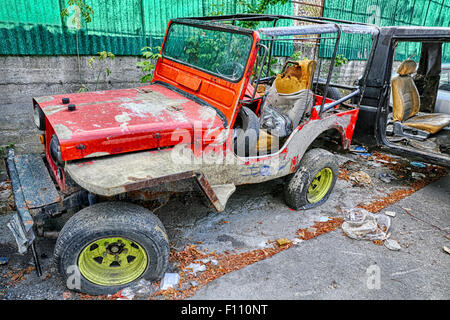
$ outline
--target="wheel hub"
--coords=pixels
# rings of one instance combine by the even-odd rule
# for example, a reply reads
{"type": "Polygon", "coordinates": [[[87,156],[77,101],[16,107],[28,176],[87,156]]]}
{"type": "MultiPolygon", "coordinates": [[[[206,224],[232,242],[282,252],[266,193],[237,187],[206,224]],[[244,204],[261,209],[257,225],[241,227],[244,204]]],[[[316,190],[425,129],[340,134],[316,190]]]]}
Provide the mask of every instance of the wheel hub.
{"type": "Polygon", "coordinates": [[[78,265],[81,273],[86,279],[95,284],[107,286],[119,285],[128,283],[140,277],[145,271],[147,267],[148,259],[146,251],[136,242],[123,238],[103,238],[92,242],[85,247],[81,252],[78,258],[78,265]]]}
{"type": "Polygon", "coordinates": [[[333,171],[329,168],[325,168],[320,170],[313,179],[308,189],[307,196],[307,200],[311,203],[315,203],[323,199],[328,192],[331,186],[333,179],[333,171]]]}
{"type": "Polygon", "coordinates": [[[106,248],[106,252],[109,254],[116,255],[120,255],[124,250],[125,245],[121,243],[112,243],[114,244],[109,244],[106,248]]]}

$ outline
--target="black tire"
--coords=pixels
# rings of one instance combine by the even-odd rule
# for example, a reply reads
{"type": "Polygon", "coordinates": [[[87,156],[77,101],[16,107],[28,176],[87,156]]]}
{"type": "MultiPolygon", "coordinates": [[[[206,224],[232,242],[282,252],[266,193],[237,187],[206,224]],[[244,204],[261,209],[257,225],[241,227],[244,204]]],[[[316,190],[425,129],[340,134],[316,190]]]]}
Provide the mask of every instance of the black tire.
{"type": "MultiPolygon", "coordinates": [[[[328,86],[327,98],[334,100],[338,100],[343,97],[342,96],[340,92],[337,88],[328,86]]],[[[320,83],[315,83],[317,82],[313,83],[312,88],[313,89],[315,90],[317,85],[317,91],[316,93],[322,96],[324,95],[325,87],[325,85],[320,83]]],[[[318,78],[319,82],[326,82],[326,79],[318,78]]]]}
{"type": "Polygon", "coordinates": [[[256,155],[256,151],[257,143],[259,138],[259,134],[260,126],[259,119],[253,111],[247,107],[242,107],[239,113],[236,118],[235,125],[236,136],[234,140],[234,149],[236,154],[241,157],[252,156],[256,155]]]}
{"type": "Polygon", "coordinates": [[[132,285],[142,278],[154,281],[160,279],[166,270],[168,264],[169,246],[166,232],[161,222],[152,212],[138,205],[120,202],[103,202],[83,209],[70,218],[60,232],[55,248],[54,257],[57,268],[66,284],[69,277],[74,275],[73,266],[76,266],[80,277],[79,288],[68,288],[81,292],[94,295],[113,294],[126,287],[132,285]],[[79,263],[79,257],[83,250],[97,240],[109,237],[122,237],[140,245],[139,249],[145,251],[147,259],[143,265],[145,269],[139,277],[127,283],[112,285],[100,285],[90,281],[80,272],[79,263]]]}
{"type": "Polygon", "coordinates": [[[296,172],[288,177],[284,188],[285,200],[288,206],[296,210],[316,207],[326,202],[332,191],[336,182],[339,172],[339,167],[335,156],[331,153],[325,150],[318,148],[307,151],[300,163],[300,165],[296,172]],[[308,200],[308,189],[316,176],[321,170],[326,168],[331,169],[332,175],[330,185],[326,193],[319,201],[312,203],[308,200]]]}

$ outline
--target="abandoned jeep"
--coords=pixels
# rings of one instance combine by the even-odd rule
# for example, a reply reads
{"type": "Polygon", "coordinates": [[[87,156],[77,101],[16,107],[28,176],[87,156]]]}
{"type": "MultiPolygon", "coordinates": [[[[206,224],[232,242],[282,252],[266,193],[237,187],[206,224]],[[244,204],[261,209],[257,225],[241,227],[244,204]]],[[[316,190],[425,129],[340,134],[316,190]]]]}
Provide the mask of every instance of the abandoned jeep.
{"type": "MultiPolygon", "coordinates": [[[[54,257],[58,269],[65,282],[75,271],[79,272],[80,286],[72,289],[91,294],[114,293],[142,278],[154,280],[162,278],[168,264],[169,240],[163,225],[151,211],[137,204],[176,192],[200,192],[214,209],[222,211],[237,185],[258,183],[284,177],[286,202],[292,209],[309,209],[323,204],[331,193],[338,175],[338,164],[333,153],[317,147],[317,141],[337,138],[344,149],[349,148],[359,111],[359,102],[351,103],[352,98],[361,96],[365,89],[364,79],[359,86],[331,84],[341,34],[367,35],[374,43],[379,31],[377,27],[341,21],[270,15],[236,15],[170,20],[151,84],[137,88],[79,93],[39,97],[33,99],[35,123],[43,132],[40,138],[45,147],[45,158],[35,154],[15,155],[12,149],[8,152],[7,163],[18,213],[8,224],[16,239],[20,253],[32,250],[37,272],[41,272],[34,241],[36,236],[57,238],[54,257]],[[277,72],[272,71],[272,59],[275,48],[285,45],[288,49],[295,42],[312,42],[311,57],[300,60],[287,60],[277,72]],[[67,212],[75,212],[59,231],[49,230],[46,222],[67,212]],[[242,26],[250,21],[271,24],[257,31],[242,26]],[[297,26],[276,26],[276,22],[290,19],[302,23],[297,26]],[[329,55],[320,50],[321,44],[326,44],[329,55]],[[342,98],[340,89],[351,91],[342,98]]],[[[373,52],[369,51],[368,64],[373,60],[373,52]]]]}
{"type": "Polygon", "coordinates": [[[450,28],[436,27],[385,27],[381,28],[375,51],[373,64],[378,67],[369,69],[367,79],[362,80],[367,85],[361,102],[359,115],[355,131],[355,138],[370,144],[377,145],[390,152],[399,154],[414,159],[443,166],[450,167],[450,105],[448,96],[449,86],[449,76],[448,65],[444,64],[450,60],[450,28]]]}

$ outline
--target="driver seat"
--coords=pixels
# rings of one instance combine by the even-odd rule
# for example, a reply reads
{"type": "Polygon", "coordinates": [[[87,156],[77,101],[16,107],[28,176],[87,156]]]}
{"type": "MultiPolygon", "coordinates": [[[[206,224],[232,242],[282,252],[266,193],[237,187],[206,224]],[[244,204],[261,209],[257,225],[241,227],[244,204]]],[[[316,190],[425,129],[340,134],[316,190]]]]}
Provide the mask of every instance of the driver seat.
{"type": "Polygon", "coordinates": [[[292,131],[298,126],[305,114],[310,113],[313,105],[313,95],[311,90],[310,90],[312,79],[317,62],[314,60],[306,60],[297,61],[287,68],[280,74],[278,74],[272,86],[269,90],[265,105],[286,116],[291,122],[292,131]]]}
{"type": "Polygon", "coordinates": [[[426,114],[419,114],[420,106],[420,99],[418,90],[411,75],[415,72],[417,65],[415,61],[411,60],[404,60],[397,69],[398,76],[394,77],[391,82],[392,86],[393,108],[394,134],[420,140],[427,138],[431,134],[436,133],[450,124],[450,115],[438,113],[426,114]]]}

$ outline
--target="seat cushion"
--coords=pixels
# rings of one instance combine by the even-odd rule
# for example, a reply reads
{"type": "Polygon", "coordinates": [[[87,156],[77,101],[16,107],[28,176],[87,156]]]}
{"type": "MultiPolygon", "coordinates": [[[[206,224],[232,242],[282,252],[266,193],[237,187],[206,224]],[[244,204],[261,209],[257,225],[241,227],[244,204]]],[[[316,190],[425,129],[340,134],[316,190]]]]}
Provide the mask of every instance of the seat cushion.
{"type": "Polygon", "coordinates": [[[408,75],[404,76],[397,76],[392,79],[392,86],[393,108],[393,120],[402,122],[414,116],[419,112],[420,104],[419,94],[412,78],[408,75]]]}
{"type": "Polygon", "coordinates": [[[311,81],[314,74],[315,67],[318,63],[314,60],[308,60],[307,59],[300,61],[296,61],[293,65],[288,67],[282,74],[278,74],[274,82],[276,88],[278,93],[287,94],[292,94],[304,89],[309,89],[311,85],[311,81]]]}
{"type": "Polygon", "coordinates": [[[439,131],[450,124],[450,115],[446,114],[438,113],[434,113],[432,114],[418,115],[411,118],[403,122],[403,125],[409,127],[426,131],[433,134],[439,131]]]}

